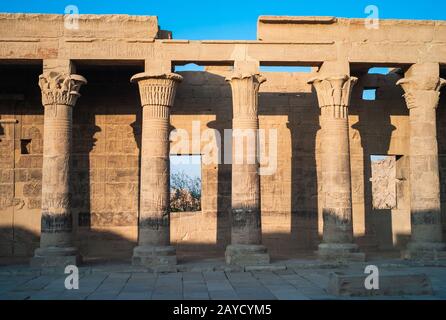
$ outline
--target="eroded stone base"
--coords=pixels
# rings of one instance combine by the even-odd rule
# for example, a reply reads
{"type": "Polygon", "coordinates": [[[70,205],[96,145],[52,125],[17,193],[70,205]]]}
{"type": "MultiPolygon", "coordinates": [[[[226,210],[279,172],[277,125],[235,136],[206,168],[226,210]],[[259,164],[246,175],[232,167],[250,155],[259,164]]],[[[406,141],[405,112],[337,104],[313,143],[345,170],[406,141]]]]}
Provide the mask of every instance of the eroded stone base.
{"type": "Polygon", "coordinates": [[[414,242],[410,242],[407,246],[406,250],[402,251],[402,258],[409,260],[429,260],[433,261],[442,259],[446,259],[446,243],[414,242]]]}
{"type": "Polygon", "coordinates": [[[242,266],[253,265],[266,265],[270,263],[270,257],[265,246],[261,245],[228,245],[226,249],[225,255],[226,263],[230,265],[238,265],[242,266]]]}
{"type": "Polygon", "coordinates": [[[358,261],[365,261],[366,257],[364,253],[359,252],[359,247],[355,244],[348,243],[342,244],[335,244],[321,243],[318,247],[318,251],[316,252],[319,258],[323,260],[335,260],[358,261]]]}
{"type": "Polygon", "coordinates": [[[432,295],[433,293],[431,282],[425,274],[407,273],[397,273],[379,274],[379,288],[375,289],[367,289],[365,285],[365,280],[368,274],[346,274],[338,272],[334,272],[329,275],[329,281],[327,291],[330,294],[341,296],[381,296],[422,295],[432,295]]]}
{"type": "Polygon", "coordinates": [[[35,250],[35,255],[31,259],[30,263],[31,267],[45,268],[48,267],[64,267],[70,265],[78,265],[81,263],[82,259],[78,252],[77,248],[73,247],[62,248],[58,247],[48,247],[46,248],[39,248],[35,250]]]}
{"type": "Polygon", "coordinates": [[[162,268],[167,268],[176,266],[177,262],[176,251],[174,247],[170,246],[136,246],[133,251],[132,264],[135,266],[144,266],[144,267],[157,269],[162,268]]]}

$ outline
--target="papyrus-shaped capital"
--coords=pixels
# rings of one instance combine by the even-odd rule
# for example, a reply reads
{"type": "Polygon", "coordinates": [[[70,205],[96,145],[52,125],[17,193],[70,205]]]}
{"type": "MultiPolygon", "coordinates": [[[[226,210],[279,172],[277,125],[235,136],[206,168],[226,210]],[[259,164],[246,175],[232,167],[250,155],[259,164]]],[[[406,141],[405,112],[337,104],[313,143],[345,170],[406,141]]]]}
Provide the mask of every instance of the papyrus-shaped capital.
{"type": "Polygon", "coordinates": [[[357,81],[357,78],[346,75],[337,75],[333,76],[321,76],[310,79],[308,83],[313,85],[317,93],[319,105],[320,109],[321,108],[329,106],[337,106],[348,107],[350,103],[351,93],[354,85],[357,81]]]}
{"type": "Polygon", "coordinates": [[[256,119],[258,111],[258,93],[261,84],[266,81],[266,78],[257,73],[234,73],[225,79],[231,84],[233,103],[233,117],[237,118],[256,119]]]}
{"type": "Polygon", "coordinates": [[[154,105],[168,107],[172,107],[174,103],[177,84],[181,82],[183,78],[181,75],[173,73],[151,73],[146,72],[142,73],[138,73],[129,80],[133,83],[138,83],[141,101],[141,106],[154,105]]]}

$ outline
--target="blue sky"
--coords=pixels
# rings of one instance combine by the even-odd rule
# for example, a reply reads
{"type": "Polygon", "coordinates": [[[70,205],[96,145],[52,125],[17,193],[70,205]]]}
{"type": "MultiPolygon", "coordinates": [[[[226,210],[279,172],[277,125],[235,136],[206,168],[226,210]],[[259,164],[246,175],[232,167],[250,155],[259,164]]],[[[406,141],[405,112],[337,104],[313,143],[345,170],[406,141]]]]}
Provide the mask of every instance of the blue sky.
{"type": "Polygon", "coordinates": [[[183,171],[187,174],[192,177],[198,177],[201,179],[201,155],[190,155],[192,156],[184,155],[170,155],[170,164],[171,174],[177,173],[183,171]]]}
{"type": "Polygon", "coordinates": [[[368,5],[377,5],[381,18],[416,19],[427,19],[446,20],[446,0],[423,0],[419,1],[409,0],[320,0],[316,1],[296,0],[184,0],[132,0],[122,1],[110,0],[106,1],[102,0],[0,0],[0,12],[47,13],[54,13],[63,14],[66,6],[75,4],[79,9],[79,13],[112,14],[153,15],[158,16],[161,27],[174,32],[174,37],[178,39],[255,39],[257,18],[261,15],[318,15],[365,18],[367,14],[363,12],[368,5]]]}

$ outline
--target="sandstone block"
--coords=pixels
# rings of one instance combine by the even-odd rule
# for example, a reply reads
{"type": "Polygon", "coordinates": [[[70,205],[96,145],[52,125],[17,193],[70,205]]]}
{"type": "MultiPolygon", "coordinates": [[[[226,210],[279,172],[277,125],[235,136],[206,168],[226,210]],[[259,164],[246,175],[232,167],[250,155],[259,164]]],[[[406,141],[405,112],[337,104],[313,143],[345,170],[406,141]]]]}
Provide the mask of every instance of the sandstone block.
{"type": "Polygon", "coordinates": [[[63,248],[51,247],[46,248],[39,248],[35,250],[35,254],[30,263],[31,267],[41,268],[56,267],[64,267],[68,265],[78,265],[81,263],[82,259],[78,253],[77,249],[73,247],[63,248]]]}
{"type": "Polygon", "coordinates": [[[341,244],[321,243],[318,247],[317,256],[322,260],[329,260],[352,261],[365,261],[366,257],[364,253],[360,252],[358,246],[355,244],[341,244]]]}
{"type": "Polygon", "coordinates": [[[365,284],[365,280],[368,275],[364,274],[346,274],[339,272],[334,272],[329,275],[329,281],[327,291],[331,294],[339,296],[381,296],[422,295],[432,295],[433,293],[432,286],[430,280],[425,274],[407,273],[400,272],[394,273],[380,274],[379,279],[379,289],[366,289],[365,284]]]}
{"type": "Polygon", "coordinates": [[[174,247],[170,246],[138,246],[134,248],[132,260],[132,264],[135,266],[142,266],[150,268],[154,268],[157,270],[162,270],[161,266],[162,267],[171,267],[177,265],[176,251],[174,247]]]}
{"type": "Polygon", "coordinates": [[[266,265],[270,263],[270,259],[269,255],[265,246],[261,245],[229,245],[226,249],[225,256],[227,264],[232,265],[240,265],[244,266],[257,265],[266,265]]]}

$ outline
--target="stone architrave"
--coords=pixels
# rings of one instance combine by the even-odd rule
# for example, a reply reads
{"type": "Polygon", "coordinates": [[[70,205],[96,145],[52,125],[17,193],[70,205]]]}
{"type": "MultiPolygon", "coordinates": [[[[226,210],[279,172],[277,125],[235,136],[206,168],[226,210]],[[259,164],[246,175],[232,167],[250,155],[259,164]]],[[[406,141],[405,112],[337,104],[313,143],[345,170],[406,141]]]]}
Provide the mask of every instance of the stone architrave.
{"type": "Polygon", "coordinates": [[[148,267],[169,267],[177,264],[175,247],[170,246],[170,168],[169,151],[170,109],[174,103],[177,84],[182,81],[182,77],[174,73],[141,73],[133,76],[130,81],[138,84],[143,111],[142,122],[141,161],[140,200],[138,239],[138,246],[134,248],[132,261],[134,265],[140,265],[148,267]]]}
{"type": "Polygon", "coordinates": [[[50,71],[39,76],[39,85],[41,89],[44,112],[43,164],[42,173],[42,205],[41,228],[40,247],[35,250],[35,254],[31,261],[31,265],[44,267],[74,265],[80,263],[80,256],[77,249],[73,243],[72,227],[73,221],[70,202],[70,178],[72,134],[72,117],[73,109],[79,96],[80,87],[88,82],[80,75],[50,71]]]}
{"type": "Polygon", "coordinates": [[[232,198],[231,221],[231,244],[227,246],[225,255],[227,264],[244,265],[268,264],[270,260],[266,247],[262,245],[260,190],[259,163],[257,155],[258,149],[258,95],[259,87],[267,79],[256,73],[236,73],[226,79],[231,84],[233,104],[233,141],[232,174],[232,198]]]}

